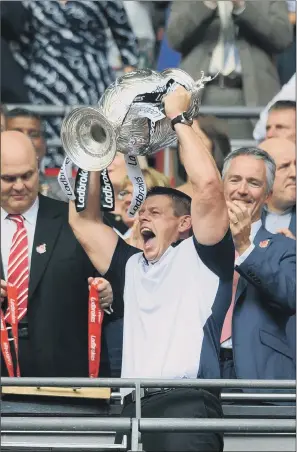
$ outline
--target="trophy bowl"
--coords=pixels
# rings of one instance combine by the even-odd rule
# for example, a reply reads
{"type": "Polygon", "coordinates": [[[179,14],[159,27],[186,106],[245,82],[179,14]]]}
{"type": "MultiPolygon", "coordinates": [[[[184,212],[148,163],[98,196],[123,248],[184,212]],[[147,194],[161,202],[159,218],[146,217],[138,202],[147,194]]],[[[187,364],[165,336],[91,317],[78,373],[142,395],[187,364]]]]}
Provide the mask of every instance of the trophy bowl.
{"type": "Polygon", "coordinates": [[[187,113],[192,117],[197,116],[199,110],[201,90],[203,83],[197,84],[187,73],[180,69],[168,69],[160,73],[147,69],[128,73],[120,77],[107,88],[96,107],[81,107],[75,108],[64,118],[61,129],[61,141],[66,154],[77,166],[87,171],[101,171],[109,166],[115,157],[116,152],[136,156],[140,155],[147,156],[153,154],[165,147],[176,144],[176,135],[171,126],[171,121],[165,116],[162,100],[164,96],[181,85],[191,93],[191,104],[187,113]]]}

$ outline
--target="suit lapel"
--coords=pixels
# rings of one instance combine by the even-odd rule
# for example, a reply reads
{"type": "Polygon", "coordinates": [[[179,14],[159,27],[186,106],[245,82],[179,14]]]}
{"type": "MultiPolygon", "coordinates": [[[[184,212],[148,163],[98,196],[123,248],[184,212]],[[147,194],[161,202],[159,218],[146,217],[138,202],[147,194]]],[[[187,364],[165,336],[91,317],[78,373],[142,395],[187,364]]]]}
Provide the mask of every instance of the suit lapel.
{"type": "Polygon", "coordinates": [[[60,230],[62,226],[62,218],[58,212],[53,210],[52,204],[47,202],[48,200],[44,197],[40,195],[39,200],[40,201],[35,232],[32,250],[30,274],[29,287],[29,298],[31,298],[37,286],[41,279],[50,259],[60,230]]]}
{"type": "Polygon", "coordinates": [[[239,300],[244,294],[247,288],[248,281],[247,283],[246,279],[241,276],[239,278],[236,292],[235,303],[236,305],[239,300]]]}
{"type": "Polygon", "coordinates": [[[263,208],[262,211],[261,218],[262,226],[265,227],[266,218],[267,214],[267,212],[265,208],[263,208]]]}
{"type": "Polygon", "coordinates": [[[2,253],[0,256],[0,273],[1,279],[5,280],[6,279],[4,273],[4,269],[3,264],[2,253]]]}

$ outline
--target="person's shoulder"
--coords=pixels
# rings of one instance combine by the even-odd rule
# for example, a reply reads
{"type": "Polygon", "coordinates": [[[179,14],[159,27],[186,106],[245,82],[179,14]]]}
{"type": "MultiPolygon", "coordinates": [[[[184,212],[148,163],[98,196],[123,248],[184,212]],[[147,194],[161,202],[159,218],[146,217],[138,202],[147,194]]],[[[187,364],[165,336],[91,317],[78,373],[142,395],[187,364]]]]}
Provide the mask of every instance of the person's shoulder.
{"type": "Polygon", "coordinates": [[[286,237],[282,234],[274,234],[272,237],[272,243],[276,243],[275,244],[280,246],[284,248],[282,249],[287,249],[292,250],[292,248],[296,248],[296,241],[293,239],[286,237]]]}
{"type": "Polygon", "coordinates": [[[39,202],[40,208],[44,213],[49,214],[51,213],[64,216],[68,218],[68,203],[50,198],[41,194],[39,194],[39,202]]]}

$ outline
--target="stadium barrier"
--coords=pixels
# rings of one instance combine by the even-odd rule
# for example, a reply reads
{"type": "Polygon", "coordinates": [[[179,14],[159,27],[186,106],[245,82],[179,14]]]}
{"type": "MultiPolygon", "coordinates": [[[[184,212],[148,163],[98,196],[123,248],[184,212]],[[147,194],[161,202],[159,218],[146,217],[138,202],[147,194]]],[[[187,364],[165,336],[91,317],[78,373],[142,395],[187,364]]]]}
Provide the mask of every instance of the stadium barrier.
{"type": "MultiPolygon", "coordinates": [[[[296,390],[296,382],[289,380],[213,380],[183,379],[179,380],[165,379],[123,379],[101,378],[96,379],[80,378],[1,378],[2,386],[64,387],[79,388],[93,387],[128,388],[136,390],[135,417],[131,418],[107,417],[78,417],[74,416],[61,419],[56,417],[43,416],[39,417],[3,416],[1,424],[2,434],[14,433],[31,434],[37,431],[39,435],[46,434],[76,434],[99,435],[103,432],[112,432],[117,431],[131,436],[131,451],[135,452],[141,450],[141,433],[145,432],[168,431],[183,432],[198,431],[210,431],[223,432],[228,435],[234,433],[241,435],[251,434],[260,435],[268,434],[281,436],[294,434],[296,427],[296,421],[291,418],[270,419],[261,418],[253,419],[249,418],[229,419],[184,419],[165,418],[161,419],[141,418],[141,389],[151,387],[181,388],[182,387],[236,389],[248,388],[258,390],[284,390],[289,391],[296,390]]],[[[270,401],[274,399],[280,401],[293,400],[296,395],[279,393],[271,394],[237,394],[236,398],[258,399],[270,401]]],[[[127,450],[122,445],[113,445],[116,446],[98,450],[127,450]]],[[[231,399],[235,395],[231,393],[226,396],[231,399]]],[[[118,397],[118,393],[113,393],[112,397],[118,397]]],[[[75,450],[68,449],[66,444],[63,450],[75,450]]]]}

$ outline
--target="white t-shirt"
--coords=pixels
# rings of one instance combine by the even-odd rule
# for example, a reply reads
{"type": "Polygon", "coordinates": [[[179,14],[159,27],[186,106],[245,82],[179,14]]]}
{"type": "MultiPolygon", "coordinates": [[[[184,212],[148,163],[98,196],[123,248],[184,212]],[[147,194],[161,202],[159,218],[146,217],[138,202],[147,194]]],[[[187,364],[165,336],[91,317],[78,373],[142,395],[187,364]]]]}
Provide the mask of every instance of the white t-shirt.
{"type": "Polygon", "coordinates": [[[218,352],[222,325],[231,301],[234,264],[234,247],[230,231],[221,242],[213,246],[202,246],[192,237],[169,247],[160,260],[153,264],[147,262],[142,252],[128,245],[120,238],[109,269],[105,276],[116,289],[124,292],[124,324],[122,378],[195,378],[200,375],[209,378],[219,378],[218,352]]]}

